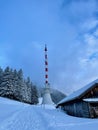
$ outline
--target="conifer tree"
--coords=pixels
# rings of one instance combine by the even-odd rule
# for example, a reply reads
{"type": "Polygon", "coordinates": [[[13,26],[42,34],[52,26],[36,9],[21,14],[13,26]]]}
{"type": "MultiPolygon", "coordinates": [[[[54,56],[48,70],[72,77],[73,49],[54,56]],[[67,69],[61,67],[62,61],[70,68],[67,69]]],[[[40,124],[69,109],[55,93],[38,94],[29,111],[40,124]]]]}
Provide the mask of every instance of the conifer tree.
{"type": "Polygon", "coordinates": [[[3,71],[1,67],[0,68],[0,97],[2,93],[1,94],[2,89],[1,82],[2,84],[3,72],[3,71]]]}
{"type": "Polygon", "coordinates": [[[3,72],[2,68],[0,68],[0,96],[9,98],[14,99],[19,101],[28,103],[33,104],[37,104],[38,102],[38,96],[36,86],[34,86],[30,80],[29,76],[26,80],[24,80],[23,73],[22,69],[21,68],[18,72],[15,68],[14,72],[13,69],[11,69],[8,65],[8,68],[7,66],[3,72]]]}
{"type": "Polygon", "coordinates": [[[32,96],[31,98],[32,94],[31,83],[31,82],[29,77],[28,76],[26,81],[27,91],[27,101],[32,104],[32,98],[31,100],[32,96]]]}
{"type": "Polygon", "coordinates": [[[2,91],[1,89],[2,93],[1,91],[1,96],[12,98],[13,98],[13,90],[12,79],[12,75],[11,71],[9,67],[5,67],[7,68],[5,69],[2,77],[2,81],[1,85],[2,91]]]}
{"type": "Polygon", "coordinates": [[[32,89],[32,102],[33,104],[37,104],[38,102],[38,94],[36,86],[31,83],[32,89]]]}

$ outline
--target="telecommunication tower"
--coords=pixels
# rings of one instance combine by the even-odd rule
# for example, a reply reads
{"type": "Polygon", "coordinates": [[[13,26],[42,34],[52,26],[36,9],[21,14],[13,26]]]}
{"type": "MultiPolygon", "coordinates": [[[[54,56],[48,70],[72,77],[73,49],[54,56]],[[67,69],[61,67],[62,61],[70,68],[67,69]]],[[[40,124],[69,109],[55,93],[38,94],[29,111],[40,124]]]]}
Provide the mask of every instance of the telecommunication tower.
{"type": "Polygon", "coordinates": [[[50,89],[50,85],[48,81],[48,57],[47,53],[48,49],[47,51],[47,47],[45,44],[45,51],[44,49],[45,53],[45,85],[43,93],[43,97],[42,104],[45,104],[43,105],[47,104],[51,105],[54,104],[51,98],[50,89]]]}

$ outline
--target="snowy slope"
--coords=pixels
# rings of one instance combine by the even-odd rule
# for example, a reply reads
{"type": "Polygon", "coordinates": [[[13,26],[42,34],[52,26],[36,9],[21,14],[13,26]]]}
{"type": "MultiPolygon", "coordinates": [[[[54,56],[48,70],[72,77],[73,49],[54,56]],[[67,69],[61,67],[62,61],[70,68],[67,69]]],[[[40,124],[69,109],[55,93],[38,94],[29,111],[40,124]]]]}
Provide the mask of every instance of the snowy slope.
{"type": "Polygon", "coordinates": [[[41,105],[36,106],[28,105],[14,101],[8,100],[9,99],[0,98],[0,130],[97,130],[98,128],[98,119],[86,119],[74,117],[69,116],[64,113],[63,112],[52,107],[46,106],[48,107],[40,106],[41,105]]]}

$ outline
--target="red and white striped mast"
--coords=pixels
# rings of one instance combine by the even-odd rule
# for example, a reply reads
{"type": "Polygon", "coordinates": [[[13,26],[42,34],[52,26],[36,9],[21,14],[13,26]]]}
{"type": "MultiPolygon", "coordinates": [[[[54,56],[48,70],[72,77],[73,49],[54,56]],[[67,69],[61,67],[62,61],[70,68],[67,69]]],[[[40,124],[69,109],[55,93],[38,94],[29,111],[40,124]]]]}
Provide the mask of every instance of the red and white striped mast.
{"type": "Polygon", "coordinates": [[[47,87],[49,85],[48,80],[48,59],[47,50],[48,52],[47,47],[45,43],[45,51],[44,49],[45,53],[45,87],[47,87]]]}
{"type": "Polygon", "coordinates": [[[54,104],[51,98],[50,89],[50,87],[48,81],[48,57],[47,53],[48,49],[47,51],[47,46],[45,44],[45,50],[44,48],[45,54],[45,86],[43,90],[44,90],[43,93],[43,97],[42,104],[45,104],[43,105],[48,104],[54,105],[52,104],[54,104]]]}

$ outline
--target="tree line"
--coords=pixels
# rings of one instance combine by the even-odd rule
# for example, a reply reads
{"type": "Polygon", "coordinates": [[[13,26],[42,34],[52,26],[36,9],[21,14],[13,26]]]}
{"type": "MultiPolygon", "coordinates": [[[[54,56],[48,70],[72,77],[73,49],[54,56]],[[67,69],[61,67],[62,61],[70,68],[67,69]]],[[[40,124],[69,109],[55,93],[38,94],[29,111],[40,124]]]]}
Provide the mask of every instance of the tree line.
{"type": "Polygon", "coordinates": [[[22,69],[18,70],[18,72],[15,68],[14,70],[8,66],[9,67],[7,67],[3,70],[0,66],[0,95],[1,97],[5,97],[16,100],[18,101],[27,103],[32,104],[37,104],[38,102],[38,94],[36,86],[34,85],[33,84],[28,76],[26,79],[24,78],[22,69]]]}

